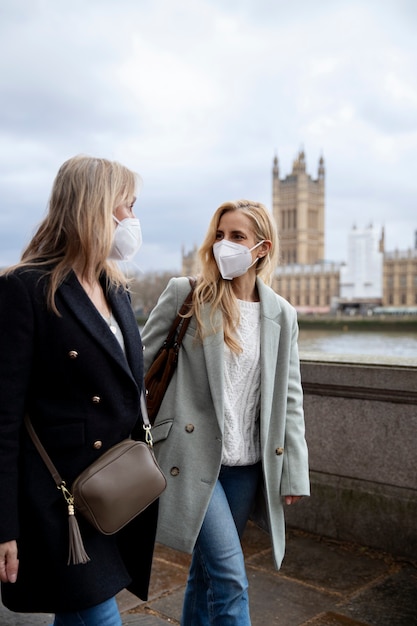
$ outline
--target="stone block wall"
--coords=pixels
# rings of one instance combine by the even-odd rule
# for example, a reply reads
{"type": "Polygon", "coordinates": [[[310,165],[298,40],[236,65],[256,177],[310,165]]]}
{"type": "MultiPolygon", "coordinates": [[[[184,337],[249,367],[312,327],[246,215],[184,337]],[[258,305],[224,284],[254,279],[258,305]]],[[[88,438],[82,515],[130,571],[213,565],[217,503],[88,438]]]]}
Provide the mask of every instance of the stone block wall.
{"type": "Polygon", "coordinates": [[[306,434],[309,450],[312,496],[286,509],[287,525],[336,539],[355,542],[413,559],[417,559],[417,359],[365,358],[301,354],[301,367],[306,425],[306,434]]]}

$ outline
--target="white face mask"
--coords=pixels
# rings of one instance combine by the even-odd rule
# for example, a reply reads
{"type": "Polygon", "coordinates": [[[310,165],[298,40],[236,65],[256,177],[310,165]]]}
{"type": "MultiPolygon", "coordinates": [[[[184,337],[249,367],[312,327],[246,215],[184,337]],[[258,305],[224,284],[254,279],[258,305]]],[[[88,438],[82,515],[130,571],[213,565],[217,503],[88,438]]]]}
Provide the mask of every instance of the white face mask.
{"type": "Polygon", "coordinates": [[[113,217],[118,224],[114,232],[113,241],[109,256],[109,259],[126,261],[132,259],[141,247],[142,241],[142,234],[139,219],[135,218],[126,218],[120,221],[114,216],[113,217]]]}
{"type": "Polygon", "coordinates": [[[223,239],[213,245],[213,253],[220,272],[223,278],[227,280],[231,280],[246,273],[249,268],[257,262],[258,258],[252,261],[251,251],[263,243],[264,240],[249,249],[246,246],[223,239]]]}

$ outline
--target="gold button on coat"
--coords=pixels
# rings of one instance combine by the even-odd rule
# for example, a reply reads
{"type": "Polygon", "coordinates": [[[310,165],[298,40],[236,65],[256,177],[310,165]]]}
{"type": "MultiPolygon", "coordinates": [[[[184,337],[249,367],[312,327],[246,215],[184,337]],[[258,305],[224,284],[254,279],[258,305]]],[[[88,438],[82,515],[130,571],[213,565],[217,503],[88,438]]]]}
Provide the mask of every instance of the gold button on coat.
{"type": "Polygon", "coordinates": [[[185,429],[187,433],[191,433],[193,432],[195,427],[194,426],[193,424],[187,424],[185,427],[185,429]]]}
{"type": "Polygon", "coordinates": [[[69,358],[72,359],[76,359],[78,356],[78,352],[74,350],[70,350],[68,353],[69,358]]]}
{"type": "Polygon", "coordinates": [[[282,447],[277,447],[275,451],[276,455],[282,455],[284,451],[284,448],[282,447]]]}
{"type": "Polygon", "coordinates": [[[96,441],[95,441],[93,445],[94,449],[99,450],[100,448],[101,450],[102,444],[103,446],[102,441],[98,440],[96,441]]]}
{"type": "Polygon", "coordinates": [[[174,466],[174,467],[171,468],[170,473],[172,476],[176,476],[178,475],[180,471],[179,468],[174,466]]]}
{"type": "Polygon", "coordinates": [[[99,396],[93,396],[92,398],[92,402],[97,404],[101,402],[101,397],[99,396]]]}

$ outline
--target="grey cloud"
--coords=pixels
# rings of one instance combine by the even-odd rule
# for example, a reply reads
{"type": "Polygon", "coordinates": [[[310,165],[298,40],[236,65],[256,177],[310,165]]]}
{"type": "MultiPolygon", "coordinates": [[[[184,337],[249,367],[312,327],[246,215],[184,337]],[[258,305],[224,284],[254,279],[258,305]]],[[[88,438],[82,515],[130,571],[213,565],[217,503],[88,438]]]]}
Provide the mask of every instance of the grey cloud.
{"type": "Polygon", "coordinates": [[[414,2],[377,0],[335,0],[286,2],[279,0],[189,0],[179,5],[166,0],[75,0],[69,5],[51,0],[3,0],[0,7],[0,98],[2,103],[0,169],[0,264],[15,261],[32,228],[43,216],[55,172],[65,159],[80,152],[116,158],[142,173],[145,185],[138,203],[138,213],[143,225],[144,247],[137,257],[139,266],[166,269],[179,258],[182,244],[188,249],[201,242],[214,209],[224,200],[247,196],[271,206],[271,172],[273,155],[277,152],[282,178],[289,174],[299,148],[305,148],[308,172],[315,178],[321,152],[326,160],[327,256],[343,260],[347,234],[354,219],[360,225],[383,217],[388,228],[394,217],[403,229],[405,247],[416,225],[414,201],[417,191],[415,180],[416,116],[411,100],[391,97],[382,80],[387,67],[399,67],[405,85],[408,79],[402,57],[414,68],[416,63],[415,30],[416,6],[414,2]]]}

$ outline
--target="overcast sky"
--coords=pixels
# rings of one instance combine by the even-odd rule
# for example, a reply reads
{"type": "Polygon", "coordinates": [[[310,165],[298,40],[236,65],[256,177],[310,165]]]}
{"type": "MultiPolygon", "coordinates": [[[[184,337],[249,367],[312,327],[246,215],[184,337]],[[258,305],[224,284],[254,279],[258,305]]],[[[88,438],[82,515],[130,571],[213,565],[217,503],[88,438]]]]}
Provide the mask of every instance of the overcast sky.
{"type": "Polygon", "coordinates": [[[316,179],[319,157],[324,156],[326,172],[326,259],[346,261],[348,233],[354,224],[361,229],[371,224],[385,227],[387,250],[412,248],[417,227],[417,6],[416,0],[152,0],[1,0],[0,7],[0,142],[0,267],[14,263],[45,213],[53,179],[61,163],[78,152],[118,160],[141,174],[145,183],[137,204],[137,215],[141,219],[144,243],[134,262],[140,269],[180,271],[182,246],[188,251],[201,243],[212,213],[223,201],[240,198],[259,200],[272,209],[272,168],[274,155],[278,155],[281,179],[291,173],[292,164],[300,149],[305,150],[308,173],[316,179]]]}

